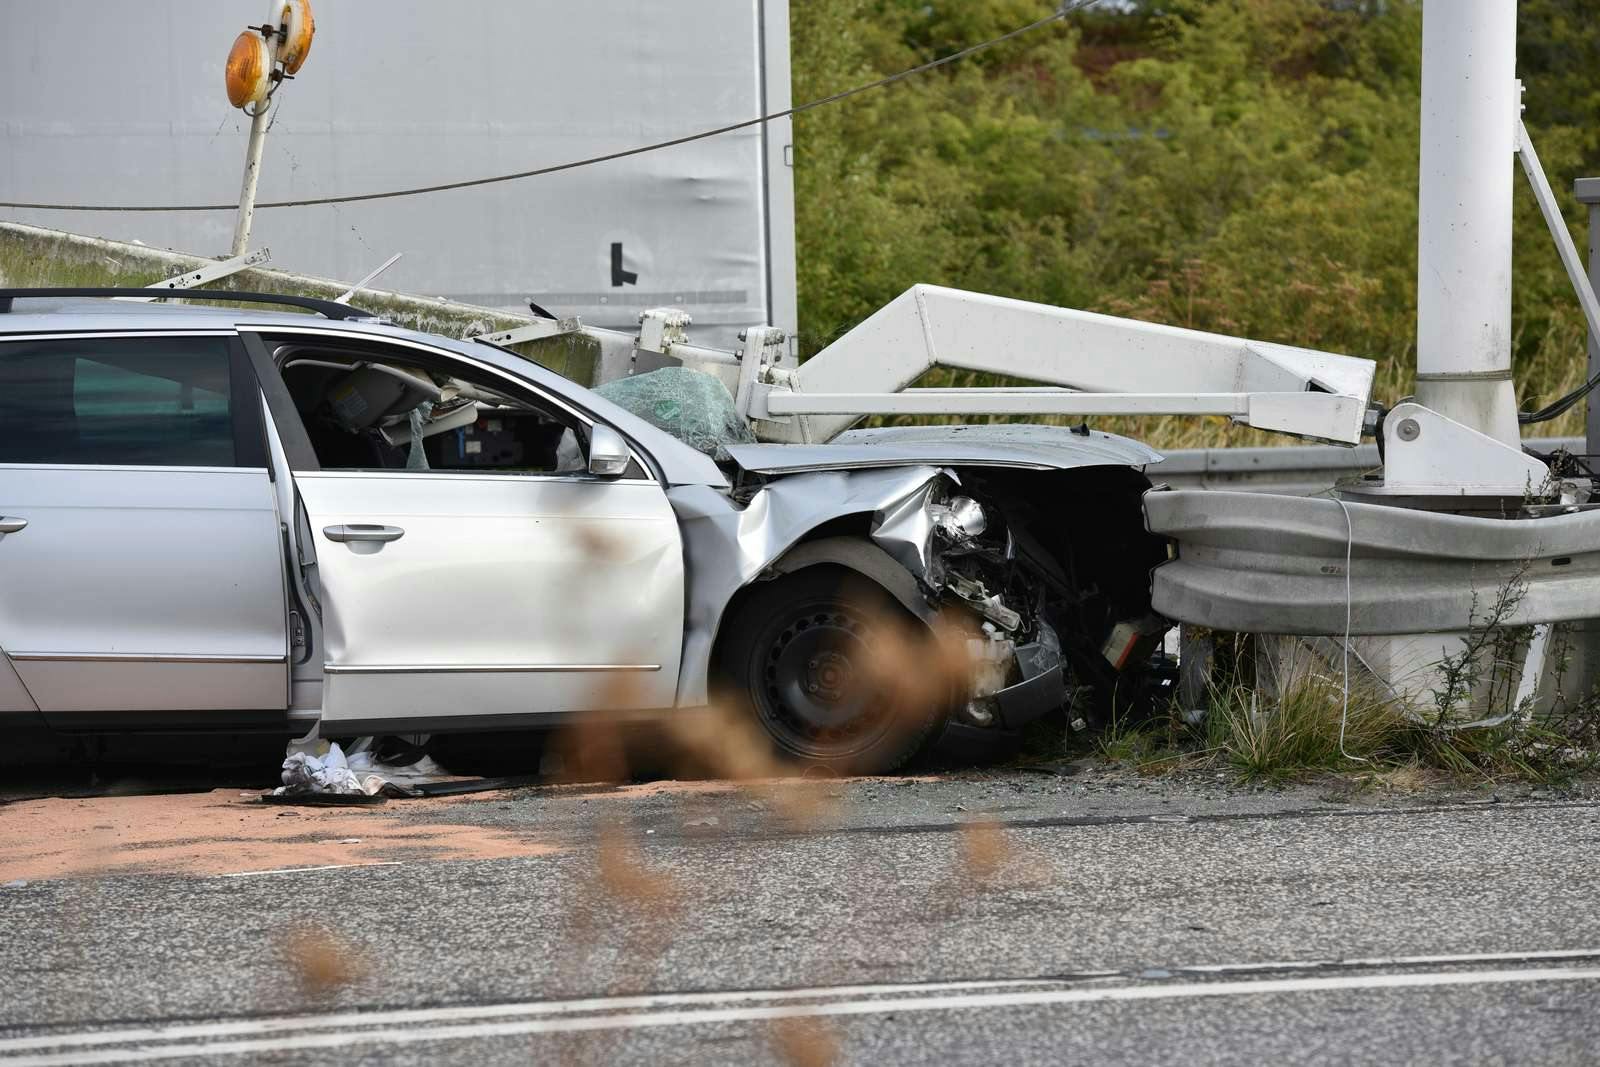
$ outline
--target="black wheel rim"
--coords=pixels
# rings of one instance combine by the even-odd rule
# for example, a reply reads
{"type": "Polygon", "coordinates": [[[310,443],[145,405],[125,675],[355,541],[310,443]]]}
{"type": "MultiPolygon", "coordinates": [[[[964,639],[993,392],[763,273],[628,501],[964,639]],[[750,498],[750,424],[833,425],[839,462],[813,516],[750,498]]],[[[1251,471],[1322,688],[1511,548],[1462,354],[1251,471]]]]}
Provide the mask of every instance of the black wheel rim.
{"type": "Polygon", "coordinates": [[[875,630],[864,614],[846,602],[828,599],[795,606],[771,623],[756,646],[755,703],[765,729],[784,748],[801,756],[834,760],[859,754],[880,741],[893,725],[894,711],[890,698],[874,680],[869,661],[875,650],[875,630]]]}

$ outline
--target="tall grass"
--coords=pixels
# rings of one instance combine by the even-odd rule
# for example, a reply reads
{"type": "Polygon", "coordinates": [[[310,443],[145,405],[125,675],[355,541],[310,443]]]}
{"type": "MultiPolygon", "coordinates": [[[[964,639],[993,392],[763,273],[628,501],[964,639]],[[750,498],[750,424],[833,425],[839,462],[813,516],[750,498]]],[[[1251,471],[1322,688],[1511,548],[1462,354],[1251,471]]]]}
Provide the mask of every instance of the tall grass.
{"type": "Polygon", "coordinates": [[[1554,636],[1554,694],[1537,713],[1529,701],[1517,704],[1514,685],[1489,688],[1494,707],[1471,703],[1477,697],[1448,682],[1439,683],[1454,695],[1423,694],[1407,702],[1372,679],[1353,678],[1347,704],[1340,672],[1332,669],[1302,671],[1276,696],[1235,666],[1210,688],[1202,716],[1185,715],[1175,706],[1146,721],[1113,720],[1097,743],[1103,757],[1153,775],[1202,768],[1224,768],[1240,781],[1282,782],[1316,772],[1434,772],[1466,781],[1526,780],[1557,783],[1600,767],[1600,692],[1569,696],[1563,693],[1567,671],[1564,634],[1554,636]],[[1462,725],[1469,719],[1488,725],[1462,725]]]}
{"type": "Polygon", "coordinates": [[[1205,724],[1203,744],[1219,755],[1244,779],[1279,781],[1296,772],[1337,769],[1360,763],[1391,763],[1404,757],[1403,737],[1414,727],[1401,708],[1371,687],[1355,687],[1346,706],[1340,680],[1312,674],[1276,700],[1263,699],[1258,690],[1237,684],[1214,691],[1205,724]]]}

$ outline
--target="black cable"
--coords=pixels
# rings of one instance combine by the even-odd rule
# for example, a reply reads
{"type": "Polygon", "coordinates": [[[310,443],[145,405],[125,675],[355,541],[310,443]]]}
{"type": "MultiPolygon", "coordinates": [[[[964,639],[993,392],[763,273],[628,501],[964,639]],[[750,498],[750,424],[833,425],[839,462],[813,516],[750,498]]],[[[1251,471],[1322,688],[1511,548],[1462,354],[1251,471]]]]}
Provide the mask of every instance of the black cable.
{"type": "MultiPolygon", "coordinates": [[[[583,159],[519,172],[408,189],[297,200],[258,202],[255,210],[351,203],[421,195],[531,178],[640,155],[725,134],[808,111],[874,90],[962,59],[1058,21],[1098,0],[1068,0],[1051,15],[954,53],[883,78],[774,113],[664,141],[583,159]]],[[[199,205],[84,205],[0,201],[0,208],[100,212],[174,212],[237,211],[238,203],[199,205]]]]}
{"type": "Polygon", "coordinates": [[[1560,416],[1598,387],[1600,387],[1600,374],[1596,374],[1581,386],[1543,408],[1531,413],[1518,413],[1518,424],[1526,425],[1550,420],[1560,416]]]}

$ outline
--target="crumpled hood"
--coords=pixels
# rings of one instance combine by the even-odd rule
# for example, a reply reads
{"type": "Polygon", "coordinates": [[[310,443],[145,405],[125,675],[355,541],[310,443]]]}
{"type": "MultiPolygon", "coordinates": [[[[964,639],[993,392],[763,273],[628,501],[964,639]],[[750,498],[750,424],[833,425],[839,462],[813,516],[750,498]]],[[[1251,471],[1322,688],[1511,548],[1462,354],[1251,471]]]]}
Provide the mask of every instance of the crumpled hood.
{"type": "Polygon", "coordinates": [[[1087,435],[1064,426],[1020,424],[982,424],[894,427],[848,431],[829,443],[812,445],[746,444],[728,446],[732,459],[748,472],[770,474],[931,464],[958,466],[995,466],[1046,470],[1108,465],[1140,467],[1162,461],[1161,454],[1138,441],[1093,430],[1087,435]]]}

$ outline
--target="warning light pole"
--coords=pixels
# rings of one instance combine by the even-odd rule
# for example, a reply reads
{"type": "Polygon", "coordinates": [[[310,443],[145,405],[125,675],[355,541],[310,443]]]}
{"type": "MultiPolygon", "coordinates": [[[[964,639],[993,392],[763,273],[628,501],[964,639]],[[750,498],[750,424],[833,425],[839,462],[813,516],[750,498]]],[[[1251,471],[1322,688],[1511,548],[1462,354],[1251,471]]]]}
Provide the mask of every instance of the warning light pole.
{"type": "Polygon", "coordinates": [[[244,255],[249,241],[265,138],[273,99],[282,81],[295,75],[307,56],[315,28],[309,0],[272,0],[267,22],[243,31],[235,40],[225,65],[225,84],[230,103],[252,117],[231,257],[244,255]]]}

